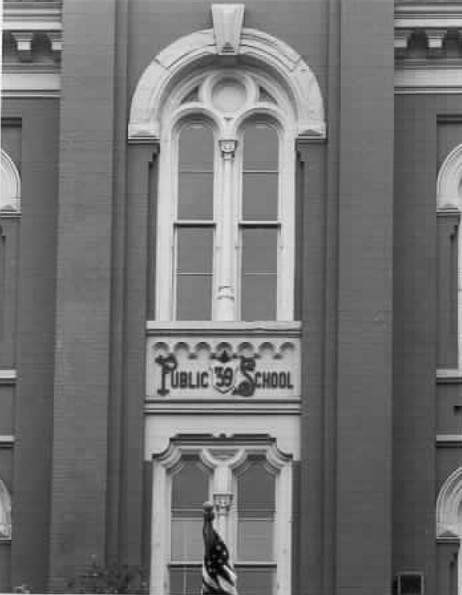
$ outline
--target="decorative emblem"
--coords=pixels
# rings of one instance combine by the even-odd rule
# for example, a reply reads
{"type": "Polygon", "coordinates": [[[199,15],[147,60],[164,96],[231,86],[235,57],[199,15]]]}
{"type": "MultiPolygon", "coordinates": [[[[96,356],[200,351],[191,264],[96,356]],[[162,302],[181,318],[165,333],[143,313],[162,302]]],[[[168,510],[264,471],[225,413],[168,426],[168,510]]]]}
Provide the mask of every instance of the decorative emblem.
{"type": "Polygon", "coordinates": [[[227,351],[223,350],[217,358],[215,363],[211,366],[211,383],[214,388],[221,393],[225,394],[233,390],[235,385],[236,380],[237,362],[233,360],[227,351]]]}

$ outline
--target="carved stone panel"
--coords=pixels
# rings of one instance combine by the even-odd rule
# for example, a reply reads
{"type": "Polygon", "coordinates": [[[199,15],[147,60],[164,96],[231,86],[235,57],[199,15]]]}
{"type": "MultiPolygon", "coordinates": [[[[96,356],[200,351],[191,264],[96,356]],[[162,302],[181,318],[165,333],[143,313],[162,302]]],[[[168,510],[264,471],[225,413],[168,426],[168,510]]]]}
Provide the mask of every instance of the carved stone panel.
{"type": "Polygon", "coordinates": [[[204,336],[179,336],[161,337],[147,336],[147,376],[146,395],[148,399],[201,399],[205,398],[218,399],[282,399],[300,397],[300,349],[298,337],[268,336],[204,336]]]}

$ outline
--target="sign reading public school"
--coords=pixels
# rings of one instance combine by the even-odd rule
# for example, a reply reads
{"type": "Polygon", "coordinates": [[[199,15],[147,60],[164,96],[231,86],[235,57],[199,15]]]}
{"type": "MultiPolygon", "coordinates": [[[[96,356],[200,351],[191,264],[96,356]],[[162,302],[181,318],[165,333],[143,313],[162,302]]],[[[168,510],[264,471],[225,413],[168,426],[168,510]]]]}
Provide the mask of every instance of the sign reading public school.
{"type": "Polygon", "coordinates": [[[280,338],[253,340],[252,341],[233,338],[218,341],[211,338],[205,338],[198,340],[175,337],[164,340],[148,340],[147,367],[147,397],[158,399],[181,398],[228,398],[245,399],[298,397],[300,393],[299,388],[299,345],[297,339],[284,340],[280,338]]]}

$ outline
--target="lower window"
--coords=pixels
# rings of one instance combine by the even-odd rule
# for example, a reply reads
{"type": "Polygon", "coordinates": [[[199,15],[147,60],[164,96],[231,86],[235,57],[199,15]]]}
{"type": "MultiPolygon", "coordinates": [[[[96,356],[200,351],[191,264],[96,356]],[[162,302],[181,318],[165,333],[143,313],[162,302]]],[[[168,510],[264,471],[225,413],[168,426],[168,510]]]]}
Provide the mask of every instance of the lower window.
{"type": "Polygon", "coordinates": [[[151,593],[166,595],[198,595],[201,587],[201,570],[204,548],[202,535],[203,515],[203,502],[213,502],[215,515],[214,527],[226,544],[237,575],[237,591],[246,595],[275,595],[279,593],[290,594],[290,582],[292,463],[291,457],[280,452],[272,441],[265,437],[253,444],[239,444],[233,439],[211,439],[209,443],[194,444],[194,440],[173,440],[169,450],[154,459],[153,546],[153,559],[151,571],[151,593]],[[156,552],[161,555],[162,560],[156,559],[156,552]]]}

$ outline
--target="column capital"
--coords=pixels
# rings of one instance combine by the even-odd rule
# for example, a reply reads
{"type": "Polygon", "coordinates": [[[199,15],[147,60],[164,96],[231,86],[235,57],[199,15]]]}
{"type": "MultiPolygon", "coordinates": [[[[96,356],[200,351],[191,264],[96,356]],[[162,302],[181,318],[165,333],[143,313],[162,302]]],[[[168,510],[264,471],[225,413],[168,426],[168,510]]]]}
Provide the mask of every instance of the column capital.
{"type": "Polygon", "coordinates": [[[234,158],[237,145],[237,140],[233,139],[220,139],[219,142],[220,149],[222,156],[225,160],[229,160],[234,158]]]}
{"type": "Polygon", "coordinates": [[[229,512],[232,503],[233,497],[232,493],[226,492],[228,493],[217,493],[213,494],[213,499],[214,505],[219,516],[227,516],[229,512]]]}

